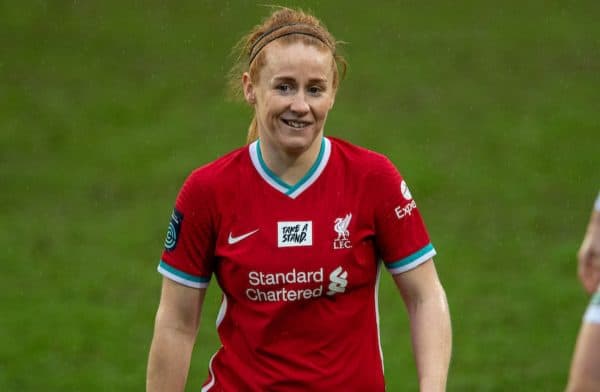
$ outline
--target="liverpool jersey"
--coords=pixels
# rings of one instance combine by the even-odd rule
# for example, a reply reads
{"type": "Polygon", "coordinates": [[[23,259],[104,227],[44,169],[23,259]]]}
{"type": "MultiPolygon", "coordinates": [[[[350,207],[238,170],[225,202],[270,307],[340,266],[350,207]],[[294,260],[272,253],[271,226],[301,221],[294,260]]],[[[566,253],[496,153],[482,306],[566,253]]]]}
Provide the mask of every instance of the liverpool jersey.
{"type": "Polygon", "coordinates": [[[379,336],[377,295],[379,272],[382,265],[393,274],[406,272],[436,255],[418,210],[406,183],[391,162],[384,156],[334,138],[323,138],[317,159],[305,176],[294,185],[285,183],[267,167],[261,155],[260,141],[256,141],[194,171],[185,182],[177,198],[168,231],[166,245],[157,270],[165,276],[185,286],[205,288],[213,275],[224,294],[216,323],[222,347],[210,359],[208,377],[201,391],[384,391],[382,355],[379,336]]]}

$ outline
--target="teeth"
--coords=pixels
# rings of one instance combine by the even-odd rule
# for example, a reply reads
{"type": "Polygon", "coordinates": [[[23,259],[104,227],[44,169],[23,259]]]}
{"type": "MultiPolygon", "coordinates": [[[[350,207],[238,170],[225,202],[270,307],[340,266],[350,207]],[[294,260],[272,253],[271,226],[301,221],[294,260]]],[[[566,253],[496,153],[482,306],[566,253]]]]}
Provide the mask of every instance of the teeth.
{"type": "Polygon", "coordinates": [[[286,120],[286,123],[291,126],[295,128],[302,128],[306,126],[308,124],[305,122],[296,121],[290,120],[286,120]]]}

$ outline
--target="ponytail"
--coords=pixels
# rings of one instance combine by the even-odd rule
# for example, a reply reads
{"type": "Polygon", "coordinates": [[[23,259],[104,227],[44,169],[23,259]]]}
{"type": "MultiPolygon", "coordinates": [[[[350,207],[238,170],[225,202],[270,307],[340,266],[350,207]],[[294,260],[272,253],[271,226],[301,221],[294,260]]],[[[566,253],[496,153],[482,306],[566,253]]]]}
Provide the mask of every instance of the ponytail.
{"type": "Polygon", "coordinates": [[[248,129],[247,140],[247,144],[251,144],[253,142],[258,139],[258,127],[256,117],[256,115],[254,115],[248,129]]]}

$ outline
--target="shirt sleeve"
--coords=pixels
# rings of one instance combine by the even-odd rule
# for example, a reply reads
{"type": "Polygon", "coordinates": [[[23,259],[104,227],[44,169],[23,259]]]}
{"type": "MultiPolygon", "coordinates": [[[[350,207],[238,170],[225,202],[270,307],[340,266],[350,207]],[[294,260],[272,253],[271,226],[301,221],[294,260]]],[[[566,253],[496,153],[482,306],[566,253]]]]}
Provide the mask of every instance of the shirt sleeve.
{"type": "Polygon", "coordinates": [[[375,232],[378,251],[387,269],[393,274],[401,273],[412,269],[436,255],[420,213],[407,184],[393,164],[385,157],[374,174],[372,188],[377,193],[373,199],[377,201],[374,208],[375,218],[375,232]]]}
{"type": "Polygon", "coordinates": [[[203,288],[207,287],[213,272],[215,242],[214,217],[214,204],[211,190],[200,172],[196,171],[187,178],[178,195],[170,220],[167,232],[164,250],[157,270],[166,277],[183,285],[196,288],[203,288]]]}

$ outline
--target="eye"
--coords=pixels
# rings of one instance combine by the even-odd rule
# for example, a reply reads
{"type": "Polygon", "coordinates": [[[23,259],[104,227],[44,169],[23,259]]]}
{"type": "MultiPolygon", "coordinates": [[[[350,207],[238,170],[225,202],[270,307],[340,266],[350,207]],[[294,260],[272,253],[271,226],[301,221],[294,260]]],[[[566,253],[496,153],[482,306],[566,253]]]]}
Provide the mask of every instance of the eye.
{"type": "Polygon", "coordinates": [[[276,86],[276,91],[277,89],[280,93],[285,94],[289,93],[292,89],[292,88],[289,84],[283,83],[276,86]]]}
{"type": "Polygon", "coordinates": [[[322,93],[323,92],[323,88],[319,86],[315,85],[308,88],[308,93],[312,95],[318,95],[322,93]]]}

